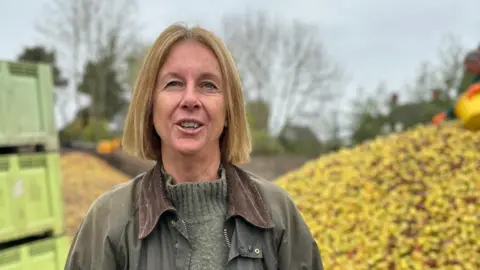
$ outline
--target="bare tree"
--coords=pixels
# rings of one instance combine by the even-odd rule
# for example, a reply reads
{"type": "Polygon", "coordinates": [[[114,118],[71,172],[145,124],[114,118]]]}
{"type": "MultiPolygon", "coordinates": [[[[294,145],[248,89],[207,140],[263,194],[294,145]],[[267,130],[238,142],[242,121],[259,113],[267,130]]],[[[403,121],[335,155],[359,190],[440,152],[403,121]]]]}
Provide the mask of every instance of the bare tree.
{"type": "MultiPolygon", "coordinates": [[[[90,95],[90,100],[94,95],[97,99],[95,107],[91,101],[89,113],[93,120],[105,119],[104,113],[107,103],[107,82],[110,71],[113,67],[117,74],[121,74],[123,78],[117,78],[128,88],[127,60],[131,50],[135,49],[138,33],[136,8],[137,10],[137,0],[50,0],[45,7],[41,17],[36,26],[39,32],[52,43],[63,56],[70,68],[70,88],[75,99],[75,109],[79,110],[80,96],[77,89],[83,72],[88,63],[95,63],[96,72],[96,78],[90,76],[85,83],[90,95]]],[[[97,134],[99,134],[101,121],[95,121],[97,134]]]]}
{"type": "Polygon", "coordinates": [[[410,101],[415,102],[430,100],[430,95],[429,91],[437,86],[437,82],[435,76],[435,72],[433,67],[429,62],[423,61],[420,65],[416,72],[416,75],[412,83],[407,84],[406,87],[407,91],[406,92],[410,101]]]}
{"type": "Polygon", "coordinates": [[[460,85],[463,74],[463,63],[464,57],[466,53],[465,49],[460,45],[455,37],[450,35],[445,38],[444,47],[441,48],[439,54],[439,61],[438,68],[435,74],[435,76],[438,86],[438,88],[443,90],[443,95],[452,97],[452,93],[456,94],[456,90],[460,85]]]}
{"type": "Polygon", "coordinates": [[[340,73],[338,67],[330,61],[322,43],[320,30],[316,26],[297,21],[280,20],[268,17],[265,12],[249,12],[236,15],[228,14],[222,21],[224,37],[236,60],[246,91],[247,99],[252,100],[260,99],[269,103],[271,110],[269,124],[269,129],[273,135],[277,135],[287,123],[306,119],[310,120],[315,119],[324,114],[325,104],[333,100],[340,91],[332,87],[340,80],[340,73]]]}
{"type": "MultiPolygon", "coordinates": [[[[119,74],[125,74],[121,81],[127,83],[128,79],[126,75],[126,59],[136,44],[138,31],[137,25],[137,0],[50,0],[46,5],[36,26],[38,30],[64,57],[70,68],[70,80],[73,85],[72,89],[75,91],[85,65],[88,61],[99,61],[104,58],[114,56],[114,64],[119,74]]],[[[80,102],[77,97],[76,103],[80,102]]]]}
{"type": "Polygon", "coordinates": [[[463,74],[463,58],[465,54],[465,50],[460,45],[454,36],[447,36],[440,48],[438,53],[438,57],[435,62],[427,61],[423,61],[417,71],[417,74],[412,84],[405,86],[412,102],[431,100],[431,89],[439,89],[442,98],[447,99],[454,98],[453,96],[460,85],[463,74]]]}

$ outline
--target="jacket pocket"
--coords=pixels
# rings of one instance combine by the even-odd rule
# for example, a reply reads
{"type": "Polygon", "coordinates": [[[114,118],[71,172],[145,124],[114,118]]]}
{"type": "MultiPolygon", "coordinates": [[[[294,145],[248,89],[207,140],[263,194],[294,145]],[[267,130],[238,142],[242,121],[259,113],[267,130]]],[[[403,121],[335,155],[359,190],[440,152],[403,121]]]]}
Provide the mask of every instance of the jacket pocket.
{"type": "Polygon", "coordinates": [[[263,261],[263,253],[261,247],[251,246],[251,245],[246,247],[242,246],[238,246],[230,250],[229,259],[228,270],[261,270],[265,269],[263,261]]]}

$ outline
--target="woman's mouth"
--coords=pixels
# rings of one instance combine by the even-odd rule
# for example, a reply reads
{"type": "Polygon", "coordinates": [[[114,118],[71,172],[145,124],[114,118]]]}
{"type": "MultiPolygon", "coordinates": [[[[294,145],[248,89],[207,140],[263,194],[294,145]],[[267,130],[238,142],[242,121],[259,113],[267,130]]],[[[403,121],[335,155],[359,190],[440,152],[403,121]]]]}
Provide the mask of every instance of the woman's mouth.
{"type": "Polygon", "coordinates": [[[203,125],[197,122],[191,121],[182,121],[180,124],[181,127],[185,129],[196,129],[202,126],[203,125]]]}
{"type": "Polygon", "coordinates": [[[178,125],[176,125],[181,132],[187,135],[195,135],[199,133],[204,125],[201,123],[196,121],[188,120],[184,120],[186,121],[181,121],[176,124],[178,125]]]}

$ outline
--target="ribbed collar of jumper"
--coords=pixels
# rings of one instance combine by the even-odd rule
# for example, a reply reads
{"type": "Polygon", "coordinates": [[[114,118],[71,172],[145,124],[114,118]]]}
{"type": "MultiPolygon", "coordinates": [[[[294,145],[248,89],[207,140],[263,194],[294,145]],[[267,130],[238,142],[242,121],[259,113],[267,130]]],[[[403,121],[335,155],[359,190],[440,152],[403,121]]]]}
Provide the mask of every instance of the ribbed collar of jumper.
{"type": "Polygon", "coordinates": [[[176,209],[183,220],[187,222],[201,222],[215,217],[220,215],[225,216],[227,212],[227,187],[226,174],[224,169],[220,166],[218,173],[218,179],[210,181],[200,182],[191,182],[175,184],[174,178],[165,172],[165,171],[162,167],[162,172],[166,177],[166,189],[168,198],[176,209]]]}

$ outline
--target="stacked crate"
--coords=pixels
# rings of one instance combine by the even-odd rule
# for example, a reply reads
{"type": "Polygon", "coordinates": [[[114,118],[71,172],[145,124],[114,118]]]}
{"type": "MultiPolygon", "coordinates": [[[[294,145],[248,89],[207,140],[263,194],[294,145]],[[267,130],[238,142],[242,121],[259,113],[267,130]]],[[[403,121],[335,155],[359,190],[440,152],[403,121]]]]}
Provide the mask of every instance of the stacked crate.
{"type": "Polygon", "coordinates": [[[61,192],[60,157],[58,137],[54,121],[54,104],[53,100],[54,90],[51,65],[33,63],[0,61],[0,270],[7,269],[49,269],[63,269],[64,260],[68,251],[68,239],[65,235],[63,212],[63,202],[61,192]]]}

